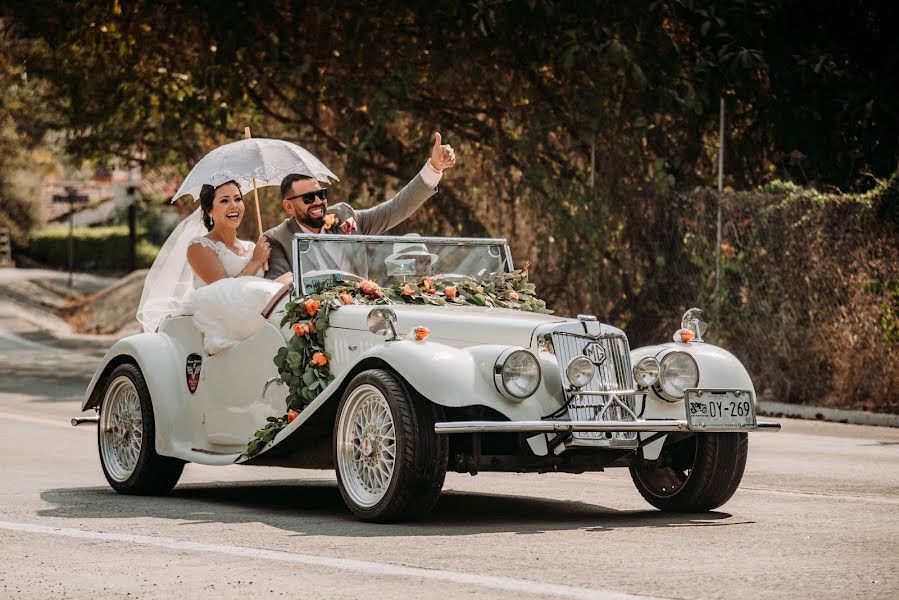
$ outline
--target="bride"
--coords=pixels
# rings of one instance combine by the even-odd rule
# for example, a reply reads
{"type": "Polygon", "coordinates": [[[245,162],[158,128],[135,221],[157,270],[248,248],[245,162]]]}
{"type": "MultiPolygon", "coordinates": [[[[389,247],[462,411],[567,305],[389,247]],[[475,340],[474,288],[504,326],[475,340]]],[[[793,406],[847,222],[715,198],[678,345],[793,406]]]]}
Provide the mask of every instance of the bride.
{"type": "Polygon", "coordinates": [[[291,274],[286,274],[274,281],[263,279],[263,267],[270,254],[269,241],[262,235],[256,243],[238,239],[237,230],[244,217],[245,207],[239,185],[234,181],[227,181],[216,186],[205,184],[199,195],[201,206],[175,229],[162,248],[146,278],[137,316],[145,332],[155,332],[167,316],[192,315],[194,323],[204,335],[204,348],[209,355],[219,352],[253,335],[264,323],[260,311],[283,284],[289,282],[291,274]]]}
{"type": "Polygon", "coordinates": [[[251,242],[237,239],[237,230],[244,217],[245,207],[239,185],[234,181],[229,181],[219,186],[204,185],[199,194],[203,223],[209,233],[204,236],[198,236],[190,241],[187,251],[188,262],[194,273],[193,281],[196,288],[201,287],[227,277],[254,276],[263,277],[263,268],[270,254],[270,247],[268,241],[262,234],[255,245],[251,242]]]}

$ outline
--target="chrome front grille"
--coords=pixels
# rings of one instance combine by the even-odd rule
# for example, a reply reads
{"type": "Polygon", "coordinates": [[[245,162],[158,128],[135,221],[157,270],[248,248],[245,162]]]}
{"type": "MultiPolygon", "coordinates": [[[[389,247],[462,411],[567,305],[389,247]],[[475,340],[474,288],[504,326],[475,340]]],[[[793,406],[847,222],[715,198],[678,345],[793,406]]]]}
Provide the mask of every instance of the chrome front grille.
{"type": "MultiPolygon", "coordinates": [[[[589,395],[578,392],[607,392],[611,390],[627,390],[633,388],[633,376],[630,362],[629,347],[626,337],[620,334],[594,336],[573,334],[566,332],[554,332],[552,336],[555,353],[557,358],[568,404],[568,415],[571,420],[606,421],[635,421],[635,398],[631,395],[589,395]],[[565,368],[575,356],[587,356],[596,366],[594,378],[585,386],[576,390],[569,383],[565,368]]],[[[613,446],[633,446],[637,439],[637,432],[575,432],[572,439],[592,445],[613,446]]]]}

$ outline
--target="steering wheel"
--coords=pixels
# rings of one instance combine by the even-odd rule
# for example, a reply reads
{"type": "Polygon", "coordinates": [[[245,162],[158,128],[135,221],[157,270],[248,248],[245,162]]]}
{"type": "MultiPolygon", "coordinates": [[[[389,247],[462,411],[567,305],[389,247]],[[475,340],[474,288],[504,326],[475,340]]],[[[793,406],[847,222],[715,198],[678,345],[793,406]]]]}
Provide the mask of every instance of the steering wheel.
{"type": "Polygon", "coordinates": [[[326,270],[313,270],[302,274],[304,281],[307,279],[326,277],[331,277],[338,275],[344,280],[350,280],[360,282],[364,280],[364,278],[356,274],[340,270],[335,270],[330,269],[326,270]]]}

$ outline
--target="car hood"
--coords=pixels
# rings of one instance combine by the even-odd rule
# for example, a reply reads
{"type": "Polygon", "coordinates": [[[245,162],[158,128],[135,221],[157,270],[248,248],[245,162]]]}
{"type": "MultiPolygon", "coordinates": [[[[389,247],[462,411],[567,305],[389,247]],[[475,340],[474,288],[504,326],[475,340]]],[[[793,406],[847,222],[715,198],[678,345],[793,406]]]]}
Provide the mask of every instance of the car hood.
{"type": "MultiPolygon", "coordinates": [[[[477,344],[496,344],[529,347],[534,330],[542,324],[565,322],[567,318],[512,309],[449,305],[443,306],[402,304],[388,306],[397,314],[397,332],[404,336],[417,326],[425,326],[430,330],[432,339],[477,344]]],[[[343,306],[330,314],[330,327],[368,331],[367,318],[370,311],[377,306],[365,305],[343,306]]]]}

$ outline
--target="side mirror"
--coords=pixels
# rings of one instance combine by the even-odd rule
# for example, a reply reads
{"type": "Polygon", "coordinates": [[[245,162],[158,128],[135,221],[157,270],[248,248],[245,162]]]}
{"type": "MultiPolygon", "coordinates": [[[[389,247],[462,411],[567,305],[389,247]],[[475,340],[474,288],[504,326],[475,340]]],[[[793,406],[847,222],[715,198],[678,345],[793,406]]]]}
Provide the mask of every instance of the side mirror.
{"type": "Polygon", "coordinates": [[[684,313],[681,323],[681,329],[690,329],[695,335],[694,342],[703,342],[702,336],[707,332],[708,324],[700,319],[703,312],[700,308],[692,308],[684,313]]]}
{"type": "Polygon", "coordinates": [[[394,311],[389,308],[380,307],[370,311],[368,316],[367,323],[369,331],[378,335],[391,335],[390,339],[394,340],[399,338],[396,328],[397,317],[394,311]]]}

